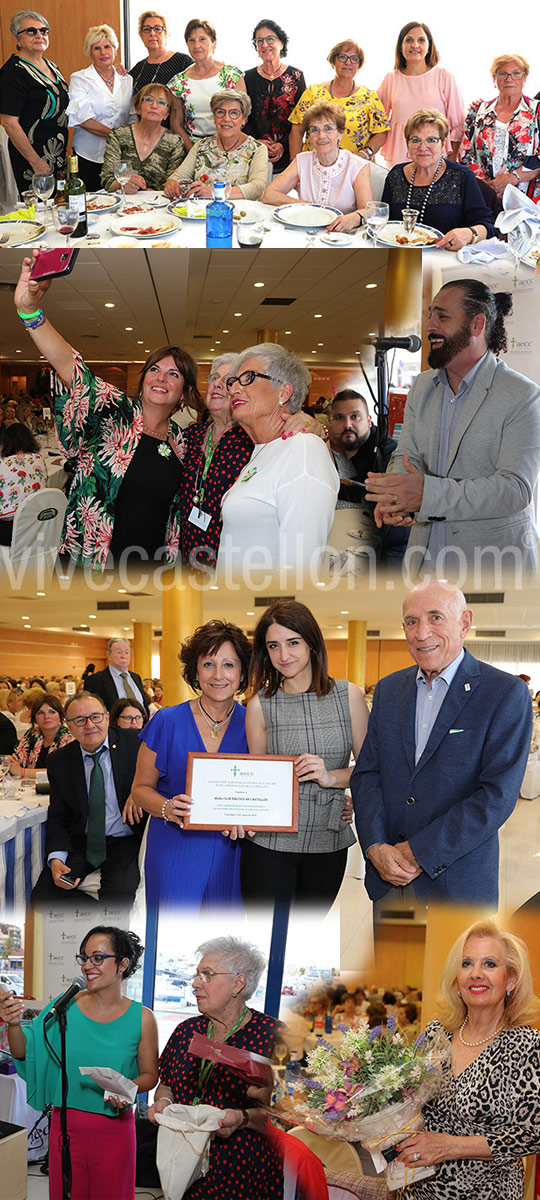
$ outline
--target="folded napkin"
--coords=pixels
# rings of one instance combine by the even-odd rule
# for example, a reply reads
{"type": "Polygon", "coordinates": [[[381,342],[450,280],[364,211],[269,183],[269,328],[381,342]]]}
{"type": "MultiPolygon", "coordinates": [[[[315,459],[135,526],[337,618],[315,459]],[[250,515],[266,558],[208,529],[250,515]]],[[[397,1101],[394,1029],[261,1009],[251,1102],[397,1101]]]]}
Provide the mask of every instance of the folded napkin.
{"type": "Polygon", "coordinates": [[[111,1096],[116,1096],[121,1100],[128,1101],[131,1105],[137,1096],[137,1084],[112,1068],[104,1067],[79,1067],[80,1074],[88,1076],[104,1090],[104,1099],[108,1100],[111,1096]]]}
{"type": "Polygon", "coordinates": [[[503,194],[503,212],[498,214],[495,220],[496,227],[506,234],[514,234],[517,230],[517,237],[512,239],[512,249],[519,254],[526,254],[532,247],[540,232],[540,208],[524,193],[512,185],[507,185],[503,194]]]}
{"type": "Polygon", "coordinates": [[[36,218],[35,204],[32,204],[27,207],[22,207],[10,213],[6,214],[0,216],[0,221],[23,220],[29,220],[34,221],[36,218]]]}
{"type": "Polygon", "coordinates": [[[506,243],[497,238],[492,238],[479,242],[474,245],[470,244],[463,247],[457,253],[458,260],[464,263],[468,263],[472,261],[480,263],[487,263],[493,261],[497,258],[503,257],[508,254],[508,247],[506,243]]]}

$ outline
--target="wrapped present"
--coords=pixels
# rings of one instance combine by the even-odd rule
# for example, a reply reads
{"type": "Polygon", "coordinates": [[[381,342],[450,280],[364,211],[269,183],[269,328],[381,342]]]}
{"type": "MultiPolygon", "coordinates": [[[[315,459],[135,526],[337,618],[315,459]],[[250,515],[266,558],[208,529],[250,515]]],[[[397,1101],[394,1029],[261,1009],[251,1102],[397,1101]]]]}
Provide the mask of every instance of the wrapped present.
{"type": "Polygon", "coordinates": [[[268,1061],[245,1050],[236,1048],[225,1043],[216,1042],[199,1033],[195,1033],[188,1047],[188,1052],[196,1057],[208,1060],[225,1067],[241,1077],[244,1081],[250,1085],[261,1087],[267,1086],[270,1080],[269,1069],[270,1065],[268,1061]]]}

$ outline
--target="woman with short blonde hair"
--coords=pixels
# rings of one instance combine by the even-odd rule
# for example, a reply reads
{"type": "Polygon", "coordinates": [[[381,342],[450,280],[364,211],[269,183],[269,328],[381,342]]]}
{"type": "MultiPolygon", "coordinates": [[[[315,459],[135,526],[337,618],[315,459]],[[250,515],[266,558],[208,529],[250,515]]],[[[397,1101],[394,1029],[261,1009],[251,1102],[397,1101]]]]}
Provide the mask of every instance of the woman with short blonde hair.
{"type": "Polygon", "coordinates": [[[90,27],[84,40],[84,53],[92,61],[90,66],[71,75],[69,86],[69,104],[67,112],[70,127],[74,129],[73,140],[73,152],[77,154],[79,162],[79,174],[89,191],[98,191],[101,187],[101,172],[107,139],[111,130],[127,123],[130,119],[132,92],[132,80],[130,74],[120,74],[114,66],[119,44],[117,35],[109,25],[101,24],[90,27]]]}
{"type": "Polygon", "coordinates": [[[459,161],[470,168],[478,178],[487,182],[501,200],[506,186],[510,184],[525,190],[535,200],[540,194],[540,171],[526,167],[526,160],[540,153],[540,116],[539,101],[524,94],[524,87],[529,71],[529,65],[523,55],[505,54],[496,56],[491,66],[491,73],[498,92],[495,98],[474,101],[467,112],[463,136],[459,154],[459,161]]]}
{"type": "Polygon", "coordinates": [[[153,10],[145,10],[139,18],[138,31],[148,55],[137,62],[129,72],[133,80],[133,92],[137,93],[141,88],[151,83],[168,84],[178,73],[184,71],[193,61],[187,53],[171,51],[167,45],[167,22],[164,15],[153,10]]]}

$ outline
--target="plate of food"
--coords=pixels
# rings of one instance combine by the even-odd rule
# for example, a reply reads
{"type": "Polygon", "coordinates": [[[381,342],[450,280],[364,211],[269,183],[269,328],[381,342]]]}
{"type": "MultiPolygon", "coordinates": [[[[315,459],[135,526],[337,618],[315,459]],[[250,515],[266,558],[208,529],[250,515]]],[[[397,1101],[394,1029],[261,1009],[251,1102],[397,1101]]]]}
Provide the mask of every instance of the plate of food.
{"type": "Polygon", "coordinates": [[[442,232],[435,228],[424,224],[417,224],[412,233],[406,233],[402,221],[390,221],[374,236],[369,229],[369,235],[378,242],[389,246],[416,249],[433,246],[444,236],[442,232]]]}
{"type": "Polygon", "coordinates": [[[108,193],[89,193],[87,197],[87,212],[94,215],[115,211],[119,207],[121,196],[108,193]]]}
{"type": "Polygon", "coordinates": [[[111,229],[114,234],[124,237],[133,237],[143,241],[148,241],[160,237],[170,235],[181,229],[182,222],[176,215],[167,212],[161,213],[144,212],[131,216],[117,215],[111,223],[111,229]]]}
{"type": "Polygon", "coordinates": [[[140,214],[147,214],[153,212],[153,205],[145,199],[142,199],[138,197],[129,197],[125,198],[124,202],[120,204],[117,215],[122,218],[134,216],[140,214]]]}
{"type": "Polygon", "coordinates": [[[280,206],[274,210],[273,215],[276,220],[282,224],[289,227],[307,230],[312,229],[322,229],[328,226],[337,217],[343,214],[337,207],[303,203],[297,203],[280,206]]]}
{"type": "Polygon", "coordinates": [[[204,221],[206,217],[206,209],[207,205],[210,201],[207,199],[192,199],[188,200],[180,198],[168,205],[168,211],[184,220],[204,221]]]}
{"type": "Polygon", "coordinates": [[[5,219],[0,222],[0,232],[8,231],[9,236],[7,242],[3,242],[3,246],[11,248],[24,245],[37,240],[41,238],[46,232],[45,226],[38,221],[21,219],[5,219]]]}

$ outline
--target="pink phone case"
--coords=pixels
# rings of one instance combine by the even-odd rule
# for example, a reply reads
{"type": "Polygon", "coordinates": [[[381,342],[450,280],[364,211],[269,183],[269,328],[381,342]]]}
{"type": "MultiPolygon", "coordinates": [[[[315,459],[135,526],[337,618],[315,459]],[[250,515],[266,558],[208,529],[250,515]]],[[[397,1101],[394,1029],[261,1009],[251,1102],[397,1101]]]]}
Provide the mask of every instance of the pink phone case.
{"type": "Polygon", "coordinates": [[[63,246],[40,252],[34,262],[30,275],[31,281],[38,281],[66,275],[72,272],[79,251],[75,248],[63,246]]]}

